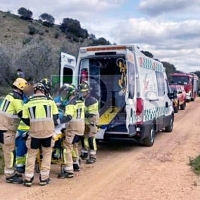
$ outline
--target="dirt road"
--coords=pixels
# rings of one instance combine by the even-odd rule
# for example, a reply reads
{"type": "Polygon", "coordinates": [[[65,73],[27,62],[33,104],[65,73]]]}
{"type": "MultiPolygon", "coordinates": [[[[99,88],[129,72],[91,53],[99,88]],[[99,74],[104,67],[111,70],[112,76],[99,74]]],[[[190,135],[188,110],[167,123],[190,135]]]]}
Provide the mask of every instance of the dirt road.
{"type": "Polygon", "coordinates": [[[107,144],[99,147],[98,158],[98,162],[91,166],[82,165],[82,171],[77,173],[75,179],[65,180],[57,180],[56,175],[60,170],[58,166],[53,166],[51,175],[52,181],[50,185],[43,187],[38,186],[38,176],[35,177],[34,185],[30,188],[19,185],[6,184],[3,177],[0,181],[0,200],[87,200],[176,200],[200,200],[200,186],[195,186],[194,182],[198,182],[198,177],[193,173],[188,165],[189,157],[196,157],[200,152],[200,97],[194,102],[188,103],[185,111],[180,111],[175,117],[174,131],[171,133],[158,133],[153,147],[144,147],[138,146],[132,143],[114,144],[107,144]]]}

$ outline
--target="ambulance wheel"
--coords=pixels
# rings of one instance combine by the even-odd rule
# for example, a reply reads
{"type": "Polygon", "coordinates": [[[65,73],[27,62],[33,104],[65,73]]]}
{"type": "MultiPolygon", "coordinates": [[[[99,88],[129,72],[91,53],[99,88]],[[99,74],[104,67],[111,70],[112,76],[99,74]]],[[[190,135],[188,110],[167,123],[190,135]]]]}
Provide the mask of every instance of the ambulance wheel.
{"type": "Polygon", "coordinates": [[[36,173],[40,173],[40,168],[39,163],[36,162],[35,165],[35,169],[36,173]]]}
{"type": "Polygon", "coordinates": [[[149,135],[145,138],[143,139],[143,143],[144,145],[149,147],[153,146],[155,138],[155,129],[153,124],[150,130],[149,135]]]}
{"type": "Polygon", "coordinates": [[[185,110],[186,106],[186,102],[184,102],[180,107],[181,110],[185,110]]]}
{"type": "Polygon", "coordinates": [[[173,124],[174,122],[173,117],[171,117],[169,125],[166,127],[165,128],[165,132],[172,132],[173,130],[173,124]]]}

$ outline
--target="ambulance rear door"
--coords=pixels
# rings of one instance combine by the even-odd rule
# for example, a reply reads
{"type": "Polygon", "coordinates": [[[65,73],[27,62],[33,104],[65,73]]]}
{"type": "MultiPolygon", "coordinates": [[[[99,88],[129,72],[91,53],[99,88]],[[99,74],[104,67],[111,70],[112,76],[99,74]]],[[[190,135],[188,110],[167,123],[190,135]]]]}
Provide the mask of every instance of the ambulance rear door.
{"type": "Polygon", "coordinates": [[[63,84],[66,83],[72,84],[76,85],[77,80],[75,79],[77,79],[76,70],[76,58],[73,56],[66,53],[61,52],[60,63],[60,86],[61,88],[63,84]]]}
{"type": "Polygon", "coordinates": [[[127,85],[125,97],[126,105],[126,127],[129,134],[129,136],[134,136],[136,133],[136,101],[137,97],[136,88],[136,76],[137,78],[136,71],[136,62],[135,53],[129,50],[127,50],[126,58],[127,76],[126,74],[127,80],[127,85]]]}

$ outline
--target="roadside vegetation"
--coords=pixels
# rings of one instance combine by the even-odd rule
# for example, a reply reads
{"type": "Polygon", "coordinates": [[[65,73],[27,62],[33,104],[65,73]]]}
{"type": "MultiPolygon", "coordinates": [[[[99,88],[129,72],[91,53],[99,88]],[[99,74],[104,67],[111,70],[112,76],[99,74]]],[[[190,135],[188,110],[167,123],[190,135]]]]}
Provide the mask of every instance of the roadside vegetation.
{"type": "Polygon", "coordinates": [[[200,155],[195,158],[189,158],[189,164],[191,167],[194,173],[197,173],[195,174],[200,175],[200,155]]]}

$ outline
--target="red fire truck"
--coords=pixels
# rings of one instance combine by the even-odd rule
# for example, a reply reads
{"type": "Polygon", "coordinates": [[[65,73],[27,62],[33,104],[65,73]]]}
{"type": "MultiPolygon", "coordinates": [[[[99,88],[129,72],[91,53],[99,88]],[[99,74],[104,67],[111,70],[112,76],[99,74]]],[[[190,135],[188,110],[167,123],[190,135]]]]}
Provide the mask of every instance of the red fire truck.
{"type": "Polygon", "coordinates": [[[186,98],[187,102],[192,101],[194,101],[197,95],[198,85],[198,76],[196,74],[192,73],[174,73],[172,74],[171,75],[172,79],[171,80],[171,84],[184,85],[184,87],[186,94],[186,98]]]}

